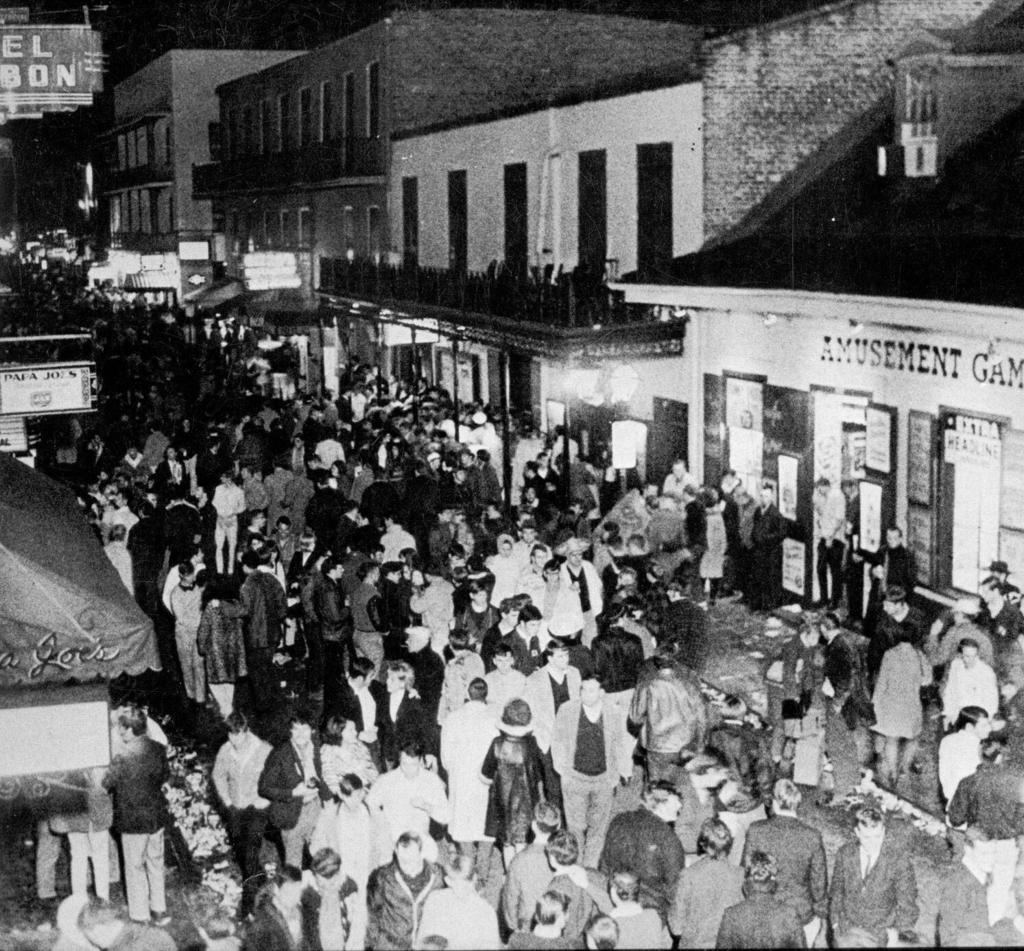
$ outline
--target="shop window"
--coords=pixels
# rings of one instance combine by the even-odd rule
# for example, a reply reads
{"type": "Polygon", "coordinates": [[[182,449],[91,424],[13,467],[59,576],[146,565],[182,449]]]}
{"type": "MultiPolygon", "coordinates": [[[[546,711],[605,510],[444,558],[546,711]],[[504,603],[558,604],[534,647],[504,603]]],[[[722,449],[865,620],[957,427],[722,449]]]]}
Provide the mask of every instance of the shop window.
{"type": "Polygon", "coordinates": [[[127,168],[132,168],[136,167],[136,139],[134,133],[126,135],[126,152],[127,168]]]}
{"type": "Polygon", "coordinates": [[[403,177],[402,182],[403,255],[405,263],[410,266],[418,266],[418,259],[419,220],[418,209],[418,179],[414,177],[403,177]]]}
{"type": "Polygon", "coordinates": [[[467,268],[468,248],[468,217],[467,174],[466,170],[456,170],[448,172],[448,222],[449,244],[449,269],[458,272],[465,272],[467,268]]]}
{"type": "Polygon", "coordinates": [[[110,203],[110,230],[113,235],[118,234],[122,229],[122,212],[121,195],[115,195],[110,203]]]}
{"type": "Polygon", "coordinates": [[[518,278],[526,274],[528,260],[528,223],[527,166],[525,162],[504,165],[504,246],[505,264],[518,278]]]}
{"type": "Polygon", "coordinates": [[[255,143],[255,128],[253,111],[251,106],[245,106],[242,111],[242,121],[243,153],[247,156],[253,154],[255,143]]]}
{"type": "Polygon", "coordinates": [[[592,275],[603,275],[605,261],[607,257],[607,193],[606,150],[592,150],[579,153],[579,166],[577,204],[578,226],[578,255],[579,263],[586,266],[592,275]]]}
{"type": "Polygon", "coordinates": [[[288,248],[293,246],[294,236],[291,230],[292,226],[290,218],[290,213],[288,209],[281,209],[280,214],[280,243],[282,248],[288,248]]]}
{"type": "Polygon", "coordinates": [[[343,94],[343,110],[342,133],[345,140],[352,139],[355,135],[355,73],[349,72],[344,75],[343,94]]]}
{"type": "Polygon", "coordinates": [[[323,81],[320,87],[320,107],[319,142],[332,142],[335,136],[334,119],[333,87],[331,82],[323,81]]]}
{"type": "Polygon", "coordinates": [[[143,125],[136,129],[136,144],[137,164],[144,167],[149,164],[149,157],[148,138],[149,126],[143,125]]]}
{"type": "Polygon", "coordinates": [[[672,143],[637,145],[637,269],[646,274],[665,273],[671,263],[673,247],[672,232],[673,228],[672,143]]]}
{"type": "Polygon", "coordinates": [[[286,151],[288,146],[289,98],[288,94],[278,95],[277,104],[275,138],[275,151],[278,152],[286,151]]]}
{"type": "Polygon", "coordinates": [[[152,218],[151,197],[150,190],[144,189],[139,194],[139,209],[140,231],[147,234],[152,232],[152,218]]]}
{"type": "Polygon", "coordinates": [[[380,112],[381,108],[380,85],[380,63],[375,61],[369,64],[366,69],[367,77],[367,137],[376,138],[380,133],[380,112]]]}
{"type": "Polygon", "coordinates": [[[301,149],[309,145],[312,141],[313,108],[312,103],[312,90],[308,87],[303,87],[299,93],[299,115],[297,147],[301,149]]]}

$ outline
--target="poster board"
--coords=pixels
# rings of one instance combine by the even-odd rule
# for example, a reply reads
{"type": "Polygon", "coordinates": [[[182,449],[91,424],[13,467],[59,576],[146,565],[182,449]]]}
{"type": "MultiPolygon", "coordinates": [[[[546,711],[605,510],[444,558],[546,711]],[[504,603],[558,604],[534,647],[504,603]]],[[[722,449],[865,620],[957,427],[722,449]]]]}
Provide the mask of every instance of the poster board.
{"type": "Polygon", "coordinates": [[[793,456],[780,454],[777,461],[778,465],[778,504],[781,515],[792,522],[797,520],[798,481],[799,465],[799,459],[793,456]]]}
{"type": "Polygon", "coordinates": [[[865,467],[874,471],[887,474],[891,472],[891,440],[892,436],[891,417],[888,411],[869,406],[866,410],[866,432],[865,467]]]}
{"type": "Polygon", "coordinates": [[[730,429],[734,428],[761,431],[763,427],[763,382],[739,378],[726,375],[726,424],[730,429]]]}
{"type": "Polygon", "coordinates": [[[66,704],[48,704],[0,709],[0,779],[33,774],[61,772],[108,765],[110,761],[110,727],[108,705],[104,699],[66,704]]]}
{"type": "Polygon", "coordinates": [[[926,507],[912,504],[908,506],[907,523],[907,546],[914,556],[917,574],[917,583],[926,586],[932,585],[933,563],[933,522],[931,510],[926,507]]]}
{"type": "Polygon", "coordinates": [[[862,481],[860,485],[860,547],[871,555],[879,551],[882,541],[882,486],[874,482],[862,481]]]}
{"type": "Polygon", "coordinates": [[[550,434],[553,434],[555,428],[564,424],[566,408],[565,403],[554,400],[547,400],[545,404],[545,431],[550,434]]]}
{"type": "Polygon", "coordinates": [[[782,586],[784,590],[803,597],[806,583],[806,543],[788,538],[783,540],[782,586]]]}
{"type": "Polygon", "coordinates": [[[999,554],[1000,559],[1006,562],[1011,571],[1011,578],[1016,584],[1020,584],[1019,578],[1024,577],[1024,532],[1004,528],[1000,531],[999,554]]]}
{"type": "Polygon", "coordinates": [[[814,481],[826,477],[832,485],[839,485],[842,477],[842,398],[834,393],[815,391],[813,395],[814,403],[814,481]]]}
{"type": "Polygon", "coordinates": [[[907,494],[909,502],[927,506],[932,505],[933,481],[934,417],[924,412],[911,410],[909,414],[907,467],[907,494]]]}
{"type": "Polygon", "coordinates": [[[617,470],[624,470],[636,468],[639,463],[639,457],[645,453],[648,430],[647,424],[636,420],[618,420],[611,423],[612,467],[617,470]]]}
{"type": "Polygon", "coordinates": [[[1000,521],[1001,527],[1024,532],[1024,432],[1014,430],[1004,429],[1002,441],[1002,480],[1000,502],[1000,521]]]}
{"type": "Polygon", "coordinates": [[[754,498],[758,498],[763,474],[763,433],[758,430],[735,427],[729,427],[729,454],[728,467],[734,470],[749,492],[754,498]]]}

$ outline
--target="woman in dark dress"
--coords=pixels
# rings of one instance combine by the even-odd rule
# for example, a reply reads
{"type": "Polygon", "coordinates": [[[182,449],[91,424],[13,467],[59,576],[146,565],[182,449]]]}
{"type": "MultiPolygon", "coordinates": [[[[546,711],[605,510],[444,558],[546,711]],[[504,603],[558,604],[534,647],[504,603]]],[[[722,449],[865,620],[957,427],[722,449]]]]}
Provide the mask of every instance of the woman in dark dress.
{"type": "Polygon", "coordinates": [[[526,846],[535,807],[543,798],[543,763],[531,726],[532,714],[527,701],[516,698],[507,703],[499,725],[500,735],[492,741],[481,770],[482,778],[490,786],[484,833],[502,843],[506,868],[514,856],[526,846]]]}

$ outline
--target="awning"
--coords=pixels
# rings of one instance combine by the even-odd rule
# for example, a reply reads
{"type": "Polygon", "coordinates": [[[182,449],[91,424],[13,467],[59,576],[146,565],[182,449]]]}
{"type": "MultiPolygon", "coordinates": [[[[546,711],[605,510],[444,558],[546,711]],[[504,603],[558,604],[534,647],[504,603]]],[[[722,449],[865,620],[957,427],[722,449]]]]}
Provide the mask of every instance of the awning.
{"type": "Polygon", "coordinates": [[[249,292],[245,299],[246,310],[251,318],[280,327],[307,327],[317,324],[320,304],[317,299],[311,300],[295,289],[275,289],[249,292]]]}
{"type": "Polygon", "coordinates": [[[198,307],[216,307],[244,296],[245,292],[244,286],[240,280],[233,278],[226,278],[188,292],[184,296],[183,301],[188,304],[192,304],[198,307]]]}
{"type": "Polygon", "coordinates": [[[82,514],[77,501],[69,489],[6,454],[0,453],[0,687],[106,680],[124,673],[136,675],[161,667],[152,623],[127,591],[82,514]]]}
{"type": "Polygon", "coordinates": [[[145,271],[134,274],[125,275],[124,288],[130,290],[148,291],[177,290],[178,286],[170,276],[160,271],[145,271]]]}

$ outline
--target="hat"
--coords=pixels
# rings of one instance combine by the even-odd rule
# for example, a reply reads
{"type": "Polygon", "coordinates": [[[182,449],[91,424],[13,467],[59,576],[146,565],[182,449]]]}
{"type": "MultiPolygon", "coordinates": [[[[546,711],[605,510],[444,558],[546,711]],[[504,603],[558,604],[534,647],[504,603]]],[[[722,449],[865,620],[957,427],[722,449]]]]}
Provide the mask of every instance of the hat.
{"type": "Polygon", "coordinates": [[[485,425],[488,420],[486,414],[482,411],[477,411],[472,417],[473,424],[480,426],[485,425]]]}
{"type": "Polygon", "coordinates": [[[521,519],[519,525],[520,529],[536,529],[537,525],[535,519],[529,515],[521,519]]]}
{"type": "Polygon", "coordinates": [[[1007,562],[1000,560],[993,560],[988,567],[988,571],[998,574],[1004,573],[1008,574],[1009,570],[1007,562]]]}
{"type": "Polygon", "coordinates": [[[428,453],[426,457],[428,462],[434,459],[440,459],[441,455],[438,451],[434,450],[428,453]]]}
{"type": "Polygon", "coordinates": [[[980,600],[976,597],[963,597],[956,600],[953,606],[954,611],[970,617],[976,616],[980,611],[980,600]]]}
{"type": "Polygon", "coordinates": [[[903,602],[907,600],[907,596],[903,587],[897,585],[888,589],[884,599],[889,602],[903,602]]]}
{"type": "Polygon", "coordinates": [[[444,419],[439,423],[437,428],[441,429],[448,438],[454,438],[456,433],[455,424],[451,419],[444,419]]]}
{"type": "Polygon", "coordinates": [[[406,565],[400,561],[386,561],[381,566],[381,574],[384,576],[397,572],[401,572],[406,565]]]}
{"type": "Polygon", "coordinates": [[[532,714],[529,704],[521,698],[517,698],[508,702],[504,708],[499,726],[501,731],[511,736],[524,736],[532,732],[531,722],[532,714]]]}

